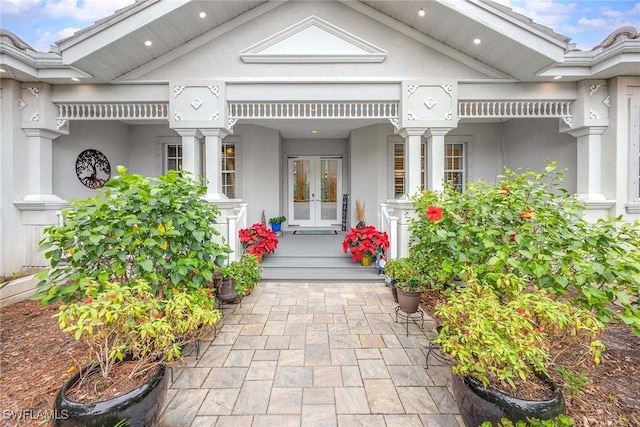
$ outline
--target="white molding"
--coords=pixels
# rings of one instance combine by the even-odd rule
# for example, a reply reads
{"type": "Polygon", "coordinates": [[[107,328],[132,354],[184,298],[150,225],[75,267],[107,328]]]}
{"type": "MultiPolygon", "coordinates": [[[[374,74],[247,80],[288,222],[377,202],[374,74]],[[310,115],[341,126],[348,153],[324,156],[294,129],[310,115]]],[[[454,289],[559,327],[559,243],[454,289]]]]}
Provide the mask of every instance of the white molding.
{"type": "Polygon", "coordinates": [[[311,16],[241,51],[240,56],[245,63],[382,63],[386,57],[387,52],[375,45],[315,16],[311,16]],[[316,35],[306,43],[302,43],[308,52],[295,51],[278,53],[270,53],[266,51],[302,34],[312,28],[319,28],[325,35],[321,37],[316,35]],[[362,52],[358,53],[320,52],[314,53],[312,44],[314,41],[325,42],[333,36],[343,42],[345,47],[362,52]]]}
{"type": "Polygon", "coordinates": [[[57,120],[121,120],[125,119],[130,120],[149,120],[168,119],[169,109],[169,103],[158,103],[56,103],[58,110],[57,120]]]}

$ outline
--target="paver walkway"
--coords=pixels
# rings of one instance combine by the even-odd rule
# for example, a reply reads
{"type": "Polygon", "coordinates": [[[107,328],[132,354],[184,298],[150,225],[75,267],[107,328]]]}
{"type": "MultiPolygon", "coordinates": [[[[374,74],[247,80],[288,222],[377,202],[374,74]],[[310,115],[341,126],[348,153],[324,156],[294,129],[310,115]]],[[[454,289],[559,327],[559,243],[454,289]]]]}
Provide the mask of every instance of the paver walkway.
{"type": "Polygon", "coordinates": [[[425,315],[424,328],[412,323],[406,336],[406,323],[395,323],[395,304],[388,288],[382,283],[272,283],[259,284],[240,306],[226,305],[217,335],[212,341],[202,341],[199,358],[187,355],[185,367],[174,367],[174,381],[170,388],[162,420],[164,426],[234,426],[303,426],[367,426],[429,426],[463,427],[450,389],[450,369],[433,358],[429,362],[429,370],[425,369],[425,345],[433,333],[434,324],[425,315]]]}

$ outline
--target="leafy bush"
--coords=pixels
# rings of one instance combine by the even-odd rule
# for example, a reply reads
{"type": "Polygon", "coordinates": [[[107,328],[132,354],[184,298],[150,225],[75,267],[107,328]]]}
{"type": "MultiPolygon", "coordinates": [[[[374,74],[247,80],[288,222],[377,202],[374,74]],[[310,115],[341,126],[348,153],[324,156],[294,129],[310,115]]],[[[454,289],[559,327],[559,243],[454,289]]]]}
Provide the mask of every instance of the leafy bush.
{"type": "Polygon", "coordinates": [[[378,254],[383,255],[388,248],[389,244],[387,233],[379,231],[373,226],[364,226],[360,227],[352,228],[346,234],[343,243],[343,250],[345,253],[350,252],[354,262],[360,261],[365,256],[371,258],[378,254]]]}
{"type": "MultiPolygon", "coordinates": [[[[521,421],[513,422],[507,419],[503,418],[499,424],[494,427],[574,427],[574,422],[568,417],[564,415],[560,415],[552,419],[546,420],[541,420],[537,418],[527,418],[527,421],[521,421]]],[[[492,422],[485,422],[479,427],[493,427],[492,422]]]]}
{"type": "Polygon", "coordinates": [[[67,302],[82,299],[87,295],[80,278],[91,277],[102,283],[113,281],[126,283],[145,278],[159,297],[171,297],[173,288],[179,291],[202,288],[211,281],[214,269],[222,265],[228,251],[214,225],[219,214],[215,206],[203,200],[207,188],[198,184],[184,172],[170,171],[165,175],[155,179],[127,173],[126,168],[118,167],[120,175],[107,182],[104,191],[82,200],[73,201],[70,208],[63,211],[63,225],[48,227],[40,248],[51,263],[52,269],[40,276],[40,292],[36,297],[46,303],[62,299],[67,302]]]}
{"type": "Polygon", "coordinates": [[[575,294],[578,301],[584,306],[595,310],[602,321],[608,322],[616,315],[631,327],[636,335],[640,336],[640,301],[637,297],[640,293],[640,225],[615,218],[602,219],[595,223],[588,223],[582,216],[584,206],[572,195],[562,188],[563,173],[556,171],[555,163],[550,163],[542,173],[531,171],[519,173],[506,169],[496,185],[483,182],[469,183],[463,193],[448,185],[442,193],[424,192],[415,197],[414,205],[420,214],[410,227],[412,234],[411,251],[414,256],[423,258],[439,266],[437,274],[440,281],[453,281],[466,266],[472,266],[479,278],[495,272],[512,273],[556,295],[575,294]],[[618,303],[623,309],[618,315],[612,308],[612,302],[618,303]]]}
{"type": "Polygon", "coordinates": [[[262,270],[259,268],[256,256],[250,254],[246,254],[241,257],[239,261],[232,262],[228,265],[224,266],[221,271],[223,276],[226,278],[235,280],[236,284],[236,291],[240,296],[252,290],[255,286],[262,278],[262,270]]]}

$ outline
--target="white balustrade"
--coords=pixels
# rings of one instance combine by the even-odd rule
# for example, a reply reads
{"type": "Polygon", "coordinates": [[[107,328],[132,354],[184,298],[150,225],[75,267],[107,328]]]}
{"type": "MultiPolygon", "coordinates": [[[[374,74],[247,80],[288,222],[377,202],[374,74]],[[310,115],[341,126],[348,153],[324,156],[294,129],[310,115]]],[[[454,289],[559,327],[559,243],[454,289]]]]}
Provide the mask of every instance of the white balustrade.
{"type": "Polygon", "coordinates": [[[321,103],[317,102],[301,103],[279,102],[229,102],[230,117],[236,119],[278,119],[282,118],[295,119],[324,118],[344,119],[351,118],[380,118],[385,119],[398,117],[398,102],[362,102],[340,103],[321,103]]]}
{"type": "Polygon", "coordinates": [[[247,227],[247,218],[246,214],[248,205],[245,203],[240,203],[234,210],[235,215],[232,215],[227,218],[228,224],[228,239],[229,245],[232,252],[229,255],[229,262],[238,261],[242,255],[243,249],[239,239],[239,230],[247,227]]]}
{"type": "Polygon", "coordinates": [[[458,116],[461,118],[562,118],[571,117],[571,101],[458,101],[458,116]]]}
{"type": "Polygon", "coordinates": [[[387,260],[395,259],[398,258],[398,217],[392,215],[393,209],[390,209],[388,204],[384,203],[380,205],[379,222],[379,229],[382,231],[387,233],[389,240],[389,247],[387,251],[387,260]]]}
{"type": "Polygon", "coordinates": [[[58,120],[111,120],[134,119],[138,120],[161,119],[168,119],[168,115],[169,107],[168,103],[84,103],[62,104],[57,104],[58,108],[58,120]]]}

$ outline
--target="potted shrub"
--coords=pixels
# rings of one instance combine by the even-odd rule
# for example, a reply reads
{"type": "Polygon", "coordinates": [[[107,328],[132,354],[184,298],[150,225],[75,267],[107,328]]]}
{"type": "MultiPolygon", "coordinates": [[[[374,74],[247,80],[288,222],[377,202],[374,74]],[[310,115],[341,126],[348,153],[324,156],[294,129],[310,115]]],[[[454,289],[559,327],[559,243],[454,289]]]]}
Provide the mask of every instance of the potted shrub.
{"type": "Polygon", "coordinates": [[[387,234],[378,230],[373,226],[363,226],[359,228],[352,228],[347,232],[343,241],[343,251],[351,253],[353,262],[361,261],[361,264],[366,266],[371,265],[372,259],[377,255],[383,255],[389,246],[389,243],[387,234]]]}
{"type": "Polygon", "coordinates": [[[268,229],[264,223],[256,223],[247,228],[239,230],[239,239],[245,250],[247,253],[257,256],[258,262],[262,262],[263,255],[274,252],[278,245],[278,239],[274,231],[268,229]]]}
{"type": "Polygon", "coordinates": [[[551,379],[552,353],[572,345],[583,346],[585,354],[590,353],[595,363],[599,362],[604,346],[594,338],[604,328],[593,312],[550,295],[545,291],[531,286],[523,279],[510,273],[490,273],[479,279],[473,270],[468,270],[466,287],[454,287],[446,290],[446,300],[435,308],[441,324],[435,342],[457,362],[452,368],[454,393],[463,419],[468,426],[476,426],[488,421],[496,424],[503,418],[513,421],[525,421],[529,417],[549,419],[564,413],[564,400],[559,387],[551,379]]]}
{"type": "MultiPolygon", "coordinates": [[[[62,300],[68,310],[90,310],[79,317],[71,314],[59,317],[62,325],[79,339],[98,339],[85,329],[88,321],[122,322],[134,315],[120,317],[120,313],[138,306],[144,306],[136,319],[140,321],[162,314],[167,323],[155,322],[163,330],[151,332],[174,342],[177,347],[195,330],[214,322],[218,313],[212,309],[207,287],[212,280],[213,272],[223,264],[229,249],[218,242],[220,238],[214,227],[218,214],[216,207],[205,201],[206,188],[196,182],[183,172],[172,171],[156,179],[126,173],[126,168],[118,167],[120,175],[109,181],[99,193],[86,199],[73,201],[70,208],[63,211],[63,224],[47,228],[41,247],[53,268],[40,274],[39,292],[33,297],[44,304],[62,300]],[[183,303],[184,318],[171,318],[172,306],[183,303]],[[207,316],[189,310],[202,310],[206,302],[207,316]],[[150,306],[149,294],[158,306],[150,306]],[[114,297],[119,295],[123,301],[116,304],[114,297]]],[[[102,353],[90,352],[93,359],[115,368],[124,356],[144,365],[149,360],[136,346],[146,342],[150,330],[127,324],[130,334],[123,345],[108,346],[108,358],[102,353]]],[[[173,345],[159,346],[152,352],[155,360],[173,360],[177,355],[173,345]]],[[[111,400],[106,398],[110,390],[106,388],[96,401],[111,400]]],[[[115,371],[111,369],[102,369],[104,375],[115,371]]],[[[114,404],[124,405],[120,396],[114,404]]],[[[131,375],[143,383],[144,377],[131,375]]],[[[90,421],[82,421],[82,425],[91,425],[90,421]]],[[[130,384],[134,389],[141,384],[130,384]]]]}
{"type": "Polygon", "coordinates": [[[88,426],[115,425],[125,422],[129,425],[151,426],[155,424],[160,414],[169,380],[164,364],[179,359],[182,347],[188,343],[198,339],[207,326],[211,326],[218,322],[220,314],[214,307],[211,289],[189,290],[172,294],[171,299],[159,299],[149,283],[141,279],[128,283],[108,282],[98,283],[92,279],[82,279],[82,285],[87,297],[80,301],[62,303],[56,316],[61,329],[87,345],[90,365],[84,367],[65,384],[55,398],[54,413],[65,414],[65,418],[55,420],[58,426],[84,425],[88,426]],[[111,388],[114,378],[125,385],[127,380],[142,384],[132,389],[117,393],[109,393],[106,400],[103,391],[111,388]]]}
{"type": "Polygon", "coordinates": [[[221,269],[223,277],[230,280],[235,286],[235,292],[239,295],[246,295],[250,293],[258,282],[259,283],[262,278],[262,271],[258,266],[258,260],[256,256],[251,254],[244,254],[238,261],[232,262],[225,266],[221,269]]]}
{"type": "Polygon", "coordinates": [[[272,231],[277,232],[281,231],[282,223],[286,221],[286,217],[284,216],[277,216],[279,217],[274,217],[269,219],[269,224],[270,222],[272,231]]]}
{"type": "Polygon", "coordinates": [[[410,226],[412,234],[411,249],[413,256],[423,258],[440,266],[436,273],[439,282],[453,282],[466,266],[473,266],[478,277],[495,272],[510,272],[555,295],[568,295],[577,303],[588,309],[595,310],[600,320],[606,322],[617,317],[630,326],[636,335],[640,336],[640,302],[636,297],[640,292],[640,224],[627,222],[617,218],[600,219],[595,223],[587,222],[582,215],[584,207],[576,197],[561,187],[565,176],[551,162],[543,172],[526,171],[521,173],[506,169],[496,184],[481,182],[469,183],[463,193],[448,185],[441,193],[422,192],[413,201],[419,214],[410,226]],[[621,308],[613,310],[613,301],[621,308]]]}

